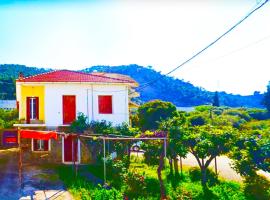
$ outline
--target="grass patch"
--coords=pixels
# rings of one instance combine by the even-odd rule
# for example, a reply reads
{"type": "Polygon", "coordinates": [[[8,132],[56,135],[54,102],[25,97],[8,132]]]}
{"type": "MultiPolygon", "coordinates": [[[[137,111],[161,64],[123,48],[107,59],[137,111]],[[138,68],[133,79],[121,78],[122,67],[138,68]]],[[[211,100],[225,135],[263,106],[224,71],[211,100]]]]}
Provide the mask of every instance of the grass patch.
{"type": "MultiPolygon", "coordinates": [[[[113,177],[112,172],[107,171],[108,176],[107,177],[108,183],[112,183],[111,189],[106,189],[99,185],[96,186],[79,176],[76,178],[72,170],[72,166],[60,166],[58,171],[61,178],[70,192],[78,199],[100,199],[104,200],[109,199],[115,200],[122,199],[127,195],[136,195],[131,198],[140,200],[149,199],[159,199],[160,197],[159,182],[157,176],[157,166],[149,166],[137,160],[137,162],[131,162],[128,172],[131,173],[128,178],[132,181],[127,182],[124,180],[119,183],[120,187],[114,188],[112,177],[113,177]],[[132,173],[141,175],[144,177],[143,184],[144,186],[138,191],[130,193],[131,188],[137,188],[136,184],[141,183],[136,181],[137,179],[133,177],[132,173]],[[132,184],[130,185],[125,185],[125,183],[132,184]]],[[[188,168],[183,169],[183,174],[178,176],[170,175],[169,166],[162,173],[168,199],[181,199],[204,200],[250,200],[245,196],[243,184],[232,181],[227,181],[220,179],[214,184],[210,184],[209,189],[205,190],[201,185],[200,178],[197,179],[191,176],[188,168]]],[[[103,179],[103,166],[90,165],[83,168],[97,177],[103,179]]]]}

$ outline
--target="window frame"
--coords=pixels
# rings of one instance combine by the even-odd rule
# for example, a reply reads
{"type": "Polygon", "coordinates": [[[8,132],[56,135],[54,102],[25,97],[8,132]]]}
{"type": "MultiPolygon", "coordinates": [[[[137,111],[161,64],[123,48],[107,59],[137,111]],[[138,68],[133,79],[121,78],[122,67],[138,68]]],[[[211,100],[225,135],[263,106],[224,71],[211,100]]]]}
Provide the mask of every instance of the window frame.
{"type": "Polygon", "coordinates": [[[47,140],[43,140],[44,142],[47,141],[48,141],[48,150],[43,149],[37,150],[34,148],[34,140],[41,141],[43,141],[38,139],[33,139],[33,137],[31,143],[31,148],[33,152],[50,152],[51,150],[51,139],[47,140]]]}
{"type": "Polygon", "coordinates": [[[101,114],[108,115],[113,114],[113,95],[98,95],[98,113],[101,114]],[[109,112],[104,112],[103,110],[103,113],[100,109],[100,97],[110,97],[111,101],[111,111],[109,112]]]}
{"type": "Polygon", "coordinates": [[[37,104],[36,106],[37,102],[37,98],[35,97],[30,97],[30,120],[36,120],[37,118],[37,104]],[[35,103],[34,105],[34,101],[35,99],[35,103]],[[35,114],[35,118],[34,116],[35,114]]]}
{"type": "Polygon", "coordinates": [[[37,96],[30,96],[26,97],[26,115],[27,123],[30,123],[32,119],[33,120],[39,120],[39,97],[37,96]]]}

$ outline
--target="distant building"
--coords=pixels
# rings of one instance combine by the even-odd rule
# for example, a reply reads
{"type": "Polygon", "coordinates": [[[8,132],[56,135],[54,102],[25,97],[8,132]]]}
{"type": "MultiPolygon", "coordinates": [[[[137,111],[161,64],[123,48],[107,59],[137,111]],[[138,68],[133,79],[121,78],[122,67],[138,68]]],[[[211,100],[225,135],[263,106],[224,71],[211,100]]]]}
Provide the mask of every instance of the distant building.
{"type": "Polygon", "coordinates": [[[0,109],[9,110],[17,109],[16,108],[16,100],[0,100],[0,109]]]}

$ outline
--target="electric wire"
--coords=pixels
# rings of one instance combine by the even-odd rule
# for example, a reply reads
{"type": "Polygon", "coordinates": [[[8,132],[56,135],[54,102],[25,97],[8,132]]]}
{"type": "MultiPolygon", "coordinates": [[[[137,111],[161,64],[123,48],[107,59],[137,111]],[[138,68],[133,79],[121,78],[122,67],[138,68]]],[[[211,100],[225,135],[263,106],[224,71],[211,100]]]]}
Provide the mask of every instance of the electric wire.
{"type": "MultiPolygon", "coordinates": [[[[200,50],[192,56],[176,67],[168,72],[164,74],[160,77],[147,82],[136,88],[136,91],[134,91],[128,94],[132,94],[142,90],[155,82],[169,75],[185,65],[197,57],[205,51],[211,47],[228,34],[241,24],[254,13],[264,6],[265,4],[269,2],[269,0],[266,0],[261,4],[262,0],[259,2],[257,2],[253,9],[246,14],[246,15],[230,28],[209,44],[207,46],[200,50]],[[258,5],[259,3],[260,5],[258,5]]],[[[125,91],[127,90],[120,90],[116,91],[113,92],[120,92],[125,91]]],[[[107,91],[97,91],[100,92],[109,92],[107,91]]]]}

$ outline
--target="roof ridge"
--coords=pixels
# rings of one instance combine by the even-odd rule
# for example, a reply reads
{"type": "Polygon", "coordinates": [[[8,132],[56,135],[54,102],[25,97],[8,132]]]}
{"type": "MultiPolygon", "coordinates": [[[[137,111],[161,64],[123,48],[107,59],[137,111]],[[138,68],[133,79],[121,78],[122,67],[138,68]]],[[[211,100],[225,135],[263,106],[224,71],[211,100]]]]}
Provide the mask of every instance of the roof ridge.
{"type": "MultiPolygon", "coordinates": [[[[115,80],[125,81],[129,83],[131,83],[131,81],[130,80],[126,80],[112,77],[110,77],[103,75],[98,75],[90,73],[79,71],[65,70],[68,71],[75,72],[86,75],[94,76],[98,77],[107,78],[115,80]]],[[[108,73],[106,72],[101,72],[104,73],[108,73]]]]}
{"type": "MultiPolygon", "coordinates": [[[[99,75],[93,74],[89,73],[94,76],[107,78],[115,80],[125,81],[130,83],[131,81],[130,80],[126,80],[118,78],[110,77],[103,75],[99,75]]],[[[102,72],[105,73],[107,72],[102,72]]]]}

